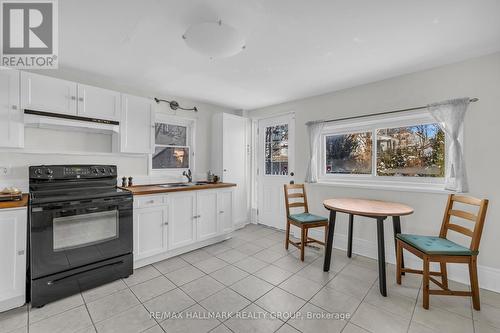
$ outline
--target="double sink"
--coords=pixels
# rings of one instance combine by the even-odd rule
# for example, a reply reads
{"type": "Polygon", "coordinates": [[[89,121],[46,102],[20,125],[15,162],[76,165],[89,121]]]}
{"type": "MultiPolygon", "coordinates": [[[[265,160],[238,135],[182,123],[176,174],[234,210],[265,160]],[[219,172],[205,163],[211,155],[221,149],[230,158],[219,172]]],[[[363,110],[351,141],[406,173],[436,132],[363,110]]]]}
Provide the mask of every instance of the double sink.
{"type": "Polygon", "coordinates": [[[193,182],[189,183],[175,183],[161,184],[157,185],[157,186],[165,188],[172,188],[181,187],[194,186],[205,185],[210,184],[207,182],[193,182]]]}

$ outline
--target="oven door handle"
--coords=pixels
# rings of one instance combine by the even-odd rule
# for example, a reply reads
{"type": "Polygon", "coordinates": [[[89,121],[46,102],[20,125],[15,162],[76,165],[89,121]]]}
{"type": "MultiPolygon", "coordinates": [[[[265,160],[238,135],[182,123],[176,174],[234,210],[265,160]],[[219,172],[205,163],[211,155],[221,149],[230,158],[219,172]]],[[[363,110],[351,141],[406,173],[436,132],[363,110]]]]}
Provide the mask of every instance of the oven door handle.
{"type": "Polygon", "coordinates": [[[122,260],[113,263],[109,263],[98,267],[90,268],[89,269],[77,272],[64,277],[52,280],[47,282],[47,285],[51,286],[66,279],[70,278],[74,276],[80,275],[84,273],[101,269],[121,264],[125,262],[122,260]]]}

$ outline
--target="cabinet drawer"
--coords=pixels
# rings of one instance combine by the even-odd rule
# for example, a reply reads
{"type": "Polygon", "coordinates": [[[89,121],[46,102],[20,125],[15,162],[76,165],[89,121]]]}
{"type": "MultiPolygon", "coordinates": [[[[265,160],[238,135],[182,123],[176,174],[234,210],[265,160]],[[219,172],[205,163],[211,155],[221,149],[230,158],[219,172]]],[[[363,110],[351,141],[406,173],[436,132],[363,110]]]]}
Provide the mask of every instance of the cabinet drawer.
{"type": "Polygon", "coordinates": [[[154,196],[136,196],[134,199],[134,208],[142,208],[158,206],[165,205],[167,204],[166,197],[164,196],[160,196],[156,195],[154,196]]]}

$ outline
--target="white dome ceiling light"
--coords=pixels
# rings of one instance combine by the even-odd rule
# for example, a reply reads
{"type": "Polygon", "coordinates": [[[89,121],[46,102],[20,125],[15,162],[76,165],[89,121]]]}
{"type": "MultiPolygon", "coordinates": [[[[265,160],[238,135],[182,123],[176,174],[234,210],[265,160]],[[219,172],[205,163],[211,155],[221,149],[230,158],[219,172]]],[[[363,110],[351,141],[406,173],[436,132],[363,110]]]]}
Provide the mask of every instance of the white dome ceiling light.
{"type": "Polygon", "coordinates": [[[189,27],[182,37],[188,46],[199,53],[210,58],[224,58],[233,56],[245,49],[245,40],[243,36],[238,30],[231,26],[223,23],[220,19],[218,22],[206,22],[195,24],[189,27]]]}

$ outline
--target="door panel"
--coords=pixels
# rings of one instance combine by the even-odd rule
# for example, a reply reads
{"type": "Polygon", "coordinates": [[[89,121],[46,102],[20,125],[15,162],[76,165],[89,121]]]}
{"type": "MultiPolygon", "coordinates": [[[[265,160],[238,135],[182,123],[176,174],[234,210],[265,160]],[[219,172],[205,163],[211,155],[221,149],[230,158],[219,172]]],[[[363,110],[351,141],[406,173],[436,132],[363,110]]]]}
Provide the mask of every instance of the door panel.
{"type": "Polygon", "coordinates": [[[152,153],[154,128],[152,110],[152,103],[149,99],[128,95],[122,95],[121,107],[122,107],[120,124],[121,152],[134,153],[152,153]]]}
{"type": "Polygon", "coordinates": [[[286,218],[285,214],[283,185],[292,181],[294,177],[295,127],[295,119],[293,114],[285,115],[259,120],[258,129],[258,147],[257,156],[258,174],[257,178],[258,184],[257,197],[258,207],[258,222],[273,227],[280,229],[284,229],[286,225],[286,218]]]}
{"type": "Polygon", "coordinates": [[[120,121],[120,93],[110,90],[79,84],[78,85],[78,116],[120,121]]]}
{"type": "Polygon", "coordinates": [[[77,84],[73,82],[35,74],[26,72],[21,72],[21,99],[22,109],[30,109],[38,111],[42,111],[62,114],[77,115],[77,84]]]}
{"type": "Polygon", "coordinates": [[[219,225],[221,232],[226,233],[224,232],[229,232],[233,230],[233,191],[220,191],[219,194],[218,208],[219,210],[219,225]]]}
{"type": "MultiPolygon", "coordinates": [[[[0,300],[6,300],[18,296],[24,295],[25,285],[26,261],[26,233],[27,226],[26,219],[27,213],[25,209],[22,210],[16,210],[0,212],[0,242],[2,245],[2,250],[0,253],[0,267],[2,267],[0,274],[0,300]]],[[[0,304],[0,312],[7,309],[2,309],[0,304]]]]}
{"type": "Polygon", "coordinates": [[[197,229],[198,241],[206,239],[217,235],[218,229],[217,192],[215,191],[198,191],[197,196],[197,229]]]}
{"type": "Polygon", "coordinates": [[[196,238],[195,220],[196,212],[196,193],[191,193],[173,194],[169,196],[169,230],[168,234],[169,238],[169,248],[171,249],[190,244],[194,242],[196,238]]]}
{"type": "Polygon", "coordinates": [[[6,69],[2,69],[0,72],[0,101],[2,101],[0,104],[0,146],[5,147],[10,147],[15,148],[24,146],[24,132],[23,113],[19,104],[19,72],[14,70],[6,69]]]}
{"type": "Polygon", "coordinates": [[[135,211],[134,224],[134,248],[135,260],[137,260],[161,253],[167,250],[167,241],[165,233],[166,224],[167,222],[166,209],[162,207],[155,207],[153,208],[139,209],[135,211]]]}

